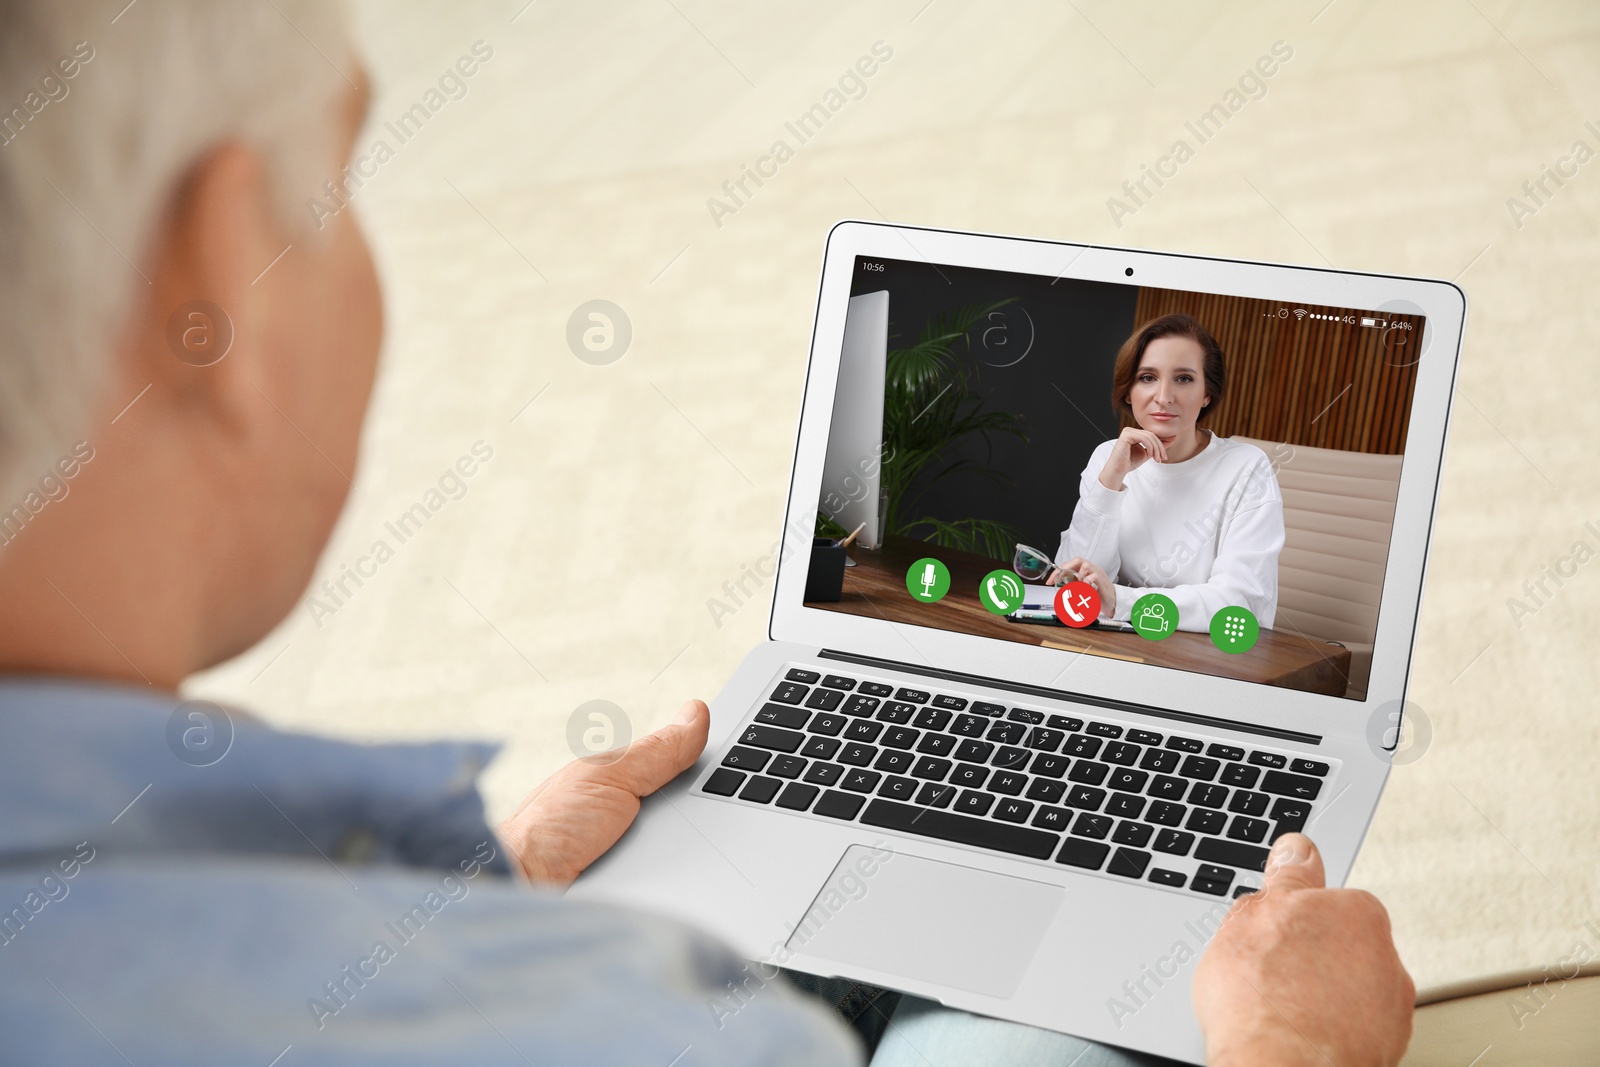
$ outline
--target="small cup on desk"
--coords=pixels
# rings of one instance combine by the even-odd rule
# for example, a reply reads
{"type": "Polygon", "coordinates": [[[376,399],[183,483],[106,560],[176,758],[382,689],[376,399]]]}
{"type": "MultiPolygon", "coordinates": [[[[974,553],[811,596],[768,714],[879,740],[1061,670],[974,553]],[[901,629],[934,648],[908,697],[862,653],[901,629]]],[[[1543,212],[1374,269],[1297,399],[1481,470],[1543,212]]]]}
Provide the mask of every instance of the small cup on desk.
{"type": "Polygon", "coordinates": [[[839,602],[842,598],[842,590],[847,554],[845,547],[836,539],[824,537],[814,537],[809,566],[806,578],[804,602],[839,602]]]}

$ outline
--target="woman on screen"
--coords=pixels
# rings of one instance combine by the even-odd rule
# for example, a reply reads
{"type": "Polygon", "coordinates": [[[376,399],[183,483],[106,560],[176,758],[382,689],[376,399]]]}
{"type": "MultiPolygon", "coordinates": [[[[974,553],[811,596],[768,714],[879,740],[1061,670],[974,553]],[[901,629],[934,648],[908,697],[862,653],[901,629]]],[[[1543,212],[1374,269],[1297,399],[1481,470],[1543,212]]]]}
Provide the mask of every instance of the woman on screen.
{"type": "Polygon", "coordinates": [[[1082,472],[1078,503],[1062,538],[1049,584],[1060,584],[1076,575],[1100,594],[1102,618],[1127,621],[1134,602],[1147,592],[1164,592],[1178,607],[1178,629],[1206,632],[1216,611],[1234,605],[1250,609],[1263,629],[1273,626],[1278,598],[1277,567],[1285,536],[1281,493],[1268,455],[1252,445],[1218,436],[1203,425],[1221,402],[1226,384],[1224,357],[1213,335],[1189,314],[1168,314],[1142,325],[1122,346],[1114,363],[1112,401],[1123,423],[1119,436],[1098,446],[1082,472]]]}

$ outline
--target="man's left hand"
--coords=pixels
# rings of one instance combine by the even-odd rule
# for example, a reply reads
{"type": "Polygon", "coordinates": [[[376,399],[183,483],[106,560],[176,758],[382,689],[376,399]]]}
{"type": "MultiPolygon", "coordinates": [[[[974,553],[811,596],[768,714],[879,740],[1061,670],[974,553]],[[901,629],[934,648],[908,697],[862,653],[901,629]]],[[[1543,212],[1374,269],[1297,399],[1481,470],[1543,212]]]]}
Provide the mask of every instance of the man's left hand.
{"type": "Polygon", "coordinates": [[[703,702],[692,699],[681,706],[672,724],[637,739],[619,752],[572,761],[533,790],[515,813],[497,827],[500,839],[517,859],[525,875],[534,883],[564,888],[617,841],[639,813],[641,797],[651,794],[694,763],[706,744],[709,726],[709,710],[703,702]]]}

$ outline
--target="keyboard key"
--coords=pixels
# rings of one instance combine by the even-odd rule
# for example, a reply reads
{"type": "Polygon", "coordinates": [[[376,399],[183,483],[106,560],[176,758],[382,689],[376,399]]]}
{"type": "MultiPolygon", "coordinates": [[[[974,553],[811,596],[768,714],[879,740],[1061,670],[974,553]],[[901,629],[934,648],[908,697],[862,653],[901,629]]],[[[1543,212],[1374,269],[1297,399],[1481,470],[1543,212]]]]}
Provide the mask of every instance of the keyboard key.
{"type": "Polygon", "coordinates": [[[1235,900],[1243,896],[1257,892],[1257,888],[1242,884],[1235,887],[1232,895],[1235,900]]]}
{"type": "Polygon", "coordinates": [[[1026,742],[1027,747],[1044,752],[1052,752],[1059,747],[1066,735],[1062,731],[1051,729],[1047,727],[1035,727],[1029,731],[1026,742]]]}
{"type": "Polygon", "coordinates": [[[1123,727],[1099,722],[1090,722],[1087,727],[1085,732],[1099,737],[1110,738],[1120,738],[1123,732],[1123,727]]]}
{"type": "Polygon", "coordinates": [[[968,706],[969,702],[966,698],[942,694],[934,697],[932,705],[938,708],[953,711],[962,711],[968,706]]]}
{"type": "Polygon", "coordinates": [[[1131,819],[1138,818],[1147,803],[1144,798],[1126,793],[1113,793],[1105,808],[1106,813],[1117,817],[1131,819]]]}
{"type": "Polygon", "coordinates": [[[1119,823],[1112,836],[1112,840],[1120,844],[1128,845],[1139,848],[1143,848],[1147,846],[1154,832],[1154,828],[1144,823],[1129,821],[1124,821],[1119,823]]]}
{"type": "Polygon", "coordinates": [[[1083,720],[1074,717],[1058,714],[1051,714],[1045,719],[1048,726],[1068,732],[1082,731],[1083,726],[1083,720]]]}
{"type": "Polygon", "coordinates": [[[1136,745],[1125,742],[1113,742],[1107,744],[1101,755],[1101,759],[1111,764],[1123,766],[1133,766],[1143,751],[1136,745]]]}
{"type": "Polygon", "coordinates": [[[857,692],[880,698],[888,697],[893,694],[893,687],[886,684],[874,682],[860,682],[858,687],[857,692]]]}
{"type": "Polygon", "coordinates": [[[882,736],[879,743],[886,746],[899,749],[909,749],[913,746],[920,735],[917,730],[901,726],[897,726],[888,728],[882,736]]]}
{"type": "Polygon", "coordinates": [[[843,734],[845,739],[867,743],[872,743],[879,737],[884,728],[883,724],[867,719],[857,719],[850,721],[843,734]]]}
{"type": "Polygon", "coordinates": [[[1027,749],[1013,746],[1000,746],[991,761],[992,766],[1008,769],[1015,769],[1020,770],[1026,767],[1032,754],[1027,749]]]}
{"type": "Polygon", "coordinates": [[[842,714],[819,712],[812,716],[810,723],[807,728],[809,732],[826,736],[837,736],[844,727],[848,724],[856,726],[876,726],[868,720],[851,720],[842,714]]]}
{"type": "Polygon", "coordinates": [[[1056,862],[1092,870],[1098,870],[1109,853],[1111,846],[1103,843],[1077,838],[1067,838],[1056,858],[1056,862]]]}
{"type": "Polygon", "coordinates": [[[1152,857],[1150,853],[1120,846],[1115,851],[1106,869],[1108,873],[1136,879],[1142,878],[1152,857]]]}
{"type": "Polygon", "coordinates": [[[948,734],[930,732],[924,734],[922,738],[917,744],[916,749],[919,753],[941,756],[950,755],[956,746],[956,738],[948,734]]]}
{"type": "Polygon", "coordinates": [[[703,791],[717,795],[726,796],[733,796],[747,776],[742,772],[724,768],[719,768],[710,775],[703,787],[703,791]]]}
{"type": "Polygon", "coordinates": [[[781,780],[775,778],[763,776],[753,776],[738,795],[740,799],[764,804],[772,801],[784,784],[781,780]]]}
{"type": "Polygon", "coordinates": [[[856,685],[856,679],[831,674],[824,677],[821,684],[824,686],[835,689],[848,691],[854,689],[856,685]]]}
{"type": "Polygon", "coordinates": [[[1168,738],[1166,748],[1182,752],[1197,753],[1203,750],[1203,742],[1190,738],[1173,736],[1168,738]]]}
{"type": "Polygon", "coordinates": [[[943,730],[949,723],[952,717],[952,712],[933,707],[928,707],[921,710],[914,719],[914,725],[919,728],[930,730],[943,730]]]}
{"type": "Polygon", "coordinates": [[[1024,724],[1013,722],[996,722],[991,727],[986,736],[988,740],[1008,745],[1015,745],[1020,744],[1024,737],[1027,729],[1024,724]]]}
{"type": "Polygon", "coordinates": [[[809,718],[809,712],[786,704],[766,703],[753,719],[758,723],[796,729],[803,727],[809,718]]]}
{"type": "Polygon", "coordinates": [[[1085,759],[1093,759],[1098,753],[1103,743],[1100,739],[1080,734],[1076,734],[1070,737],[1062,750],[1064,754],[1085,759]]]}
{"type": "Polygon", "coordinates": [[[1097,811],[1106,798],[1106,790],[1079,785],[1072,788],[1064,803],[1069,806],[1090,811],[1097,811]]]}
{"type": "Polygon", "coordinates": [[[1092,785],[1099,785],[1104,782],[1111,768],[1107,765],[1090,760],[1080,759],[1073,764],[1067,776],[1070,781],[1092,785]]]}
{"type": "Polygon", "coordinates": [[[828,789],[816,803],[813,809],[814,813],[845,820],[853,819],[865,802],[865,797],[828,789]]]}
{"type": "Polygon", "coordinates": [[[1139,761],[1139,766],[1147,770],[1163,773],[1169,773],[1177,767],[1181,760],[1181,756],[1176,752],[1164,749],[1147,749],[1139,761]]]}
{"type": "Polygon", "coordinates": [[[1191,755],[1184,759],[1178,773],[1185,777],[1205,781],[1210,781],[1214,779],[1220,769],[1220,761],[1206,757],[1191,755]]]}
{"type": "Polygon", "coordinates": [[[1261,773],[1260,769],[1240,763],[1230,763],[1223,770],[1218,780],[1223,784],[1240,788],[1249,789],[1254,787],[1261,773]]]}
{"type": "Polygon", "coordinates": [[[1041,753],[1033,758],[1030,769],[1033,774],[1058,779],[1064,775],[1070,764],[1070,760],[1063,756],[1041,753]]]}
{"type": "Polygon", "coordinates": [[[1033,778],[1025,794],[1029,799],[1053,804],[1059,802],[1066,791],[1067,787],[1063,782],[1039,778],[1033,778]]]}
{"type": "Polygon", "coordinates": [[[1206,834],[1218,834],[1222,833],[1227,821],[1227,815],[1222,812],[1210,809],[1197,808],[1191,810],[1188,818],[1185,823],[1186,829],[1206,834]]]}
{"type": "Polygon", "coordinates": [[[1285,832],[1302,832],[1309,817],[1311,805],[1305,802],[1286,799],[1280,799],[1274,803],[1271,816],[1275,823],[1272,835],[1274,841],[1285,832]]]}
{"type": "Polygon", "coordinates": [[[1087,812],[1080,812],[1074,822],[1071,833],[1078,836],[1096,839],[1103,839],[1109,835],[1113,825],[1113,820],[1107,816],[1094,814],[1087,812]]]}
{"type": "Polygon", "coordinates": [[[962,741],[958,744],[953,754],[955,758],[961,761],[973,763],[986,763],[994,752],[995,746],[987,742],[970,739],[962,741]]]}
{"type": "Polygon", "coordinates": [[[1146,791],[1148,795],[1154,798],[1165,800],[1182,800],[1190,784],[1183,779],[1165,775],[1157,775],[1152,781],[1150,786],[1146,791]]]}
{"type": "Polygon", "coordinates": [[[964,790],[958,797],[953,806],[954,810],[970,815],[979,816],[985,815],[990,809],[995,799],[993,795],[972,790],[964,790]]]}
{"type": "Polygon", "coordinates": [[[1004,705],[987,702],[974,702],[971,706],[971,711],[975,713],[993,717],[1004,714],[1006,709],[1004,705]]]}
{"type": "Polygon", "coordinates": [[[856,693],[849,696],[839,710],[849,715],[871,717],[882,702],[876,697],[856,693]]]}
{"type": "Polygon", "coordinates": [[[804,781],[820,785],[829,786],[836,784],[843,775],[844,768],[837,764],[821,762],[813,762],[804,775],[804,781]]]}
{"type": "Polygon", "coordinates": [[[1239,747],[1226,745],[1218,743],[1213,743],[1208,746],[1206,751],[1209,756],[1225,761],[1239,761],[1244,759],[1244,749],[1239,747]]]}
{"type": "Polygon", "coordinates": [[[779,778],[790,779],[797,778],[805,768],[807,764],[806,760],[795,756],[781,755],[775,758],[768,769],[768,773],[779,778]]]}
{"type": "Polygon", "coordinates": [[[1059,839],[1058,835],[1031,828],[1018,826],[879,799],[874,799],[862,817],[862,824],[885,828],[957,843],[1041,859],[1049,858],[1059,839]]]}
{"type": "Polygon", "coordinates": [[[914,779],[896,775],[886,778],[878,790],[878,795],[895,800],[910,801],[914,795],[918,784],[914,779]]]}
{"type": "Polygon", "coordinates": [[[873,746],[854,742],[846,745],[838,757],[841,762],[853,766],[861,767],[869,765],[875,757],[878,750],[873,746]]]}
{"type": "Polygon", "coordinates": [[[917,704],[926,704],[930,698],[930,693],[924,691],[901,687],[895,693],[896,700],[917,704]]]}
{"type": "Polygon", "coordinates": [[[1048,806],[1041,806],[1032,821],[1032,825],[1048,830],[1064,832],[1068,829],[1073,813],[1063,808],[1048,806]]]}
{"type": "Polygon", "coordinates": [[[914,754],[902,750],[886,749],[881,751],[873,765],[875,769],[888,773],[899,774],[907,774],[917,758],[914,754]]]}
{"type": "Polygon", "coordinates": [[[817,688],[808,696],[804,703],[806,707],[826,711],[831,711],[837,708],[844,698],[845,694],[840,690],[824,688],[817,688]]]}
{"type": "Polygon", "coordinates": [[[942,781],[952,768],[953,764],[950,760],[928,756],[923,756],[916,763],[911,772],[915,777],[932,781],[942,781]]]}
{"type": "Polygon", "coordinates": [[[1259,872],[1264,872],[1269,849],[1218,838],[1203,839],[1195,852],[1195,857],[1203,861],[1259,872]]]}
{"type": "Polygon", "coordinates": [[[949,779],[952,784],[969,788],[979,788],[986,781],[989,773],[988,769],[977,765],[963,763],[956,765],[949,779]]]}
{"type": "Polygon", "coordinates": [[[987,789],[991,792],[1013,796],[1020,795],[1027,781],[1027,775],[1005,770],[994,772],[987,784],[987,789]]]}
{"type": "Polygon", "coordinates": [[[811,686],[797,685],[793,682],[780,682],[777,688],[772,691],[772,699],[784,704],[797,704],[806,698],[806,694],[811,692],[811,686]]]}
{"type": "Polygon", "coordinates": [[[1145,820],[1159,825],[1175,827],[1180,825],[1187,809],[1184,805],[1163,801],[1152,801],[1145,815],[1145,820]]]}
{"type": "Polygon", "coordinates": [[[897,701],[889,701],[884,704],[875,717],[880,721],[897,724],[904,724],[909,722],[917,710],[917,706],[897,701]]]}
{"type": "Polygon", "coordinates": [[[1248,762],[1255,765],[1280,769],[1285,767],[1287,763],[1287,758],[1281,754],[1257,751],[1251,753],[1248,757],[1248,762]]]}
{"type": "Polygon", "coordinates": [[[738,745],[731,747],[722,762],[722,766],[735,768],[754,772],[758,772],[764,769],[772,754],[762,750],[744,747],[738,745]]]}
{"type": "Polygon", "coordinates": [[[917,803],[939,808],[944,808],[950,806],[958,791],[952,786],[929,782],[922,785],[915,798],[917,803]]]}
{"type": "Polygon", "coordinates": [[[1163,829],[1157,835],[1153,846],[1156,851],[1179,856],[1187,855],[1196,838],[1194,834],[1171,829],[1163,829]]]}
{"type": "Polygon", "coordinates": [[[813,759],[832,759],[842,743],[838,740],[824,737],[810,737],[800,751],[800,755],[813,759]]]}
{"type": "Polygon", "coordinates": [[[1042,724],[1045,720],[1045,713],[1030,709],[1020,708],[1012,708],[1005,716],[1009,721],[1032,725],[1042,724]]]}
{"type": "Polygon", "coordinates": [[[874,790],[883,776],[879,772],[857,768],[847,772],[841,784],[842,788],[856,792],[867,793],[874,790]]]}
{"type": "Polygon", "coordinates": [[[1151,869],[1147,880],[1158,884],[1180,888],[1184,886],[1187,880],[1186,876],[1180,872],[1161,869],[1151,869]]]}
{"type": "Polygon", "coordinates": [[[791,754],[798,750],[805,739],[805,735],[799,732],[761,725],[749,725],[739,740],[741,744],[764,748],[791,754]]]}
{"type": "Polygon", "coordinates": [[[994,818],[1009,822],[1018,823],[1026,822],[1034,807],[1032,803],[1022,800],[1011,798],[1002,798],[998,803],[993,813],[994,818]]]}
{"type": "Polygon", "coordinates": [[[1187,800],[1190,804],[1211,808],[1222,808],[1229,791],[1224,787],[1213,784],[1196,782],[1190,790],[1187,800]]]}
{"type": "Polygon", "coordinates": [[[1325,776],[1329,773],[1330,767],[1328,763],[1298,758],[1290,761],[1289,770],[1297,773],[1318,776],[1325,776]]]}
{"type": "Polygon", "coordinates": [[[977,715],[969,714],[962,714],[955,717],[950,729],[952,733],[967,738],[981,737],[988,727],[988,720],[977,715]]]}
{"type": "Polygon", "coordinates": [[[1235,790],[1228,804],[1228,810],[1235,813],[1253,816],[1260,816],[1266,811],[1270,798],[1265,794],[1240,790],[1235,790]]]}
{"type": "Polygon", "coordinates": [[[815,671],[799,668],[789,669],[785,675],[786,679],[808,685],[815,684],[819,679],[820,675],[815,671]]]}
{"type": "Polygon", "coordinates": [[[1124,768],[1117,768],[1112,771],[1108,784],[1110,788],[1127,792],[1141,792],[1149,778],[1148,772],[1124,768]]]}
{"type": "Polygon", "coordinates": [[[1264,841],[1270,825],[1264,820],[1256,819],[1240,815],[1236,815],[1227,830],[1227,837],[1235,840],[1252,843],[1258,843],[1264,841]]]}
{"type": "Polygon", "coordinates": [[[1130,729],[1126,736],[1126,740],[1140,745],[1149,746],[1159,745],[1163,739],[1161,734],[1139,729],[1130,729]]]}
{"type": "Polygon", "coordinates": [[[1323,785],[1319,779],[1276,770],[1269,770],[1265,774],[1259,788],[1264,792],[1308,801],[1316,799],[1323,785]]]}
{"type": "Polygon", "coordinates": [[[1228,868],[1202,864],[1191,881],[1189,889],[1196,891],[1219,896],[1226,895],[1234,876],[1234,872],[1228,868]]]}
{"type": "Polygon", "coordinates": [[[792,782],[786,786],[776,802],[778,807],[802,811],[806,810],[820,792],[819,787],[792,782]]]}

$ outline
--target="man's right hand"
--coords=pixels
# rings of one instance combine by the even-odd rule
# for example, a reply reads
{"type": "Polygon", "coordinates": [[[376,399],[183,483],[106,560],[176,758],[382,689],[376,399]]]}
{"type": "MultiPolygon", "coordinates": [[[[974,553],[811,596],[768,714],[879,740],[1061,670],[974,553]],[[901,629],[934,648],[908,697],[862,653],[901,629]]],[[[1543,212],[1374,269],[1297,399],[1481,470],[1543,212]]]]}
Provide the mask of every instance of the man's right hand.
{"type": "Polygon", "coordinates": [[[1206,1036],[1207,1062],[1220,1067],[1397,1065],[1410,1039],[1415,989],[1393,946],[1387,912],[1375,896],[1360,890],[1326,889],[1323,865],[1315,845],[1302,834],[1286,834],[1273,846],[1261,891],[1237,900],[1197,967],[1193,989],[1194,1007],[1206,1036]]]}

